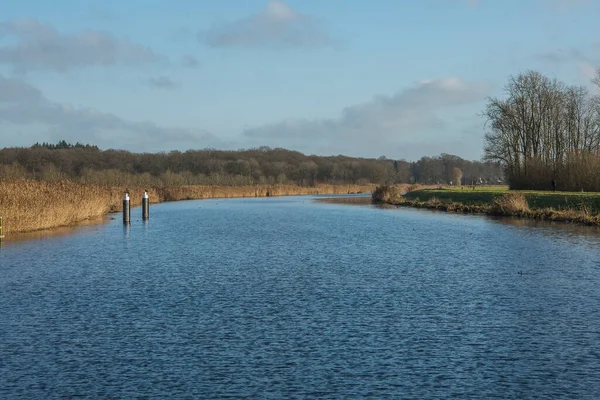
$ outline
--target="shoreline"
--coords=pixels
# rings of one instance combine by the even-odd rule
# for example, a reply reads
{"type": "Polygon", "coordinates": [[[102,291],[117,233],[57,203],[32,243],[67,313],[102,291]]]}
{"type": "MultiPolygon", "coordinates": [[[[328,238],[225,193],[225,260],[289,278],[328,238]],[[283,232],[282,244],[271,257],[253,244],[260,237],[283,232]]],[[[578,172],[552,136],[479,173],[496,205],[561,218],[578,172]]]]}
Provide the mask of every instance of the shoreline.
{"type": "Polygon", "coordinates": [[[576,223],[582,225],[600,227],[600,216],[596,215],[592,215],[588,216],[576,210],[554,210],[550,209],[534,210],[519,212],[502,212],[494,209],[490,206],[471,206],[460,203],[444,204],[429,204],[429,202],[411,201],[407,200],[406,202],[397,204],[387,203],[378,203],[401,207],[407,207],[419,209],[425,209],[457,214],[462,214],[481,215],[497,217],[506,217],[530,220],[553,222],[572,223],[576,223]]]}
{"type": "Polygon", "coordinates": [[[531,220],[568,223],[600,227],[600,213],[598,207],[600,200],[600,193],[529,191],[510,191],[506,188],[478,188],[474,190],[467,188],[459,190],[454,188],[423,189],[401,194],[396,187],[387,188],[383,190],[379,188],[375,190],[373,197],[373,204],[386,204],[398,207],[409,207],[413,208],[435,210],[449,213],[483,215],[498,217],[507,217],[531,220]]]}
{"type": "MultiPolygon", "coordinates": [[[[122,211],[122,197],[125,187],[90,185],[76,183],[68,181],[50,182],[27,180],[0,182],[0,215],[3,216],[5,241],[10,241],[12,236],[43,234],[58,229],[76,227],[90,221],[100,222],[110,214],[122,211]]],[[[217,186],[184,186],[147,188],[152,204],[174,201],[231,198],[276,197],[304,195],[367,194],[372,192],[376,185],[340,185],[320,184],[315,186],[279,185],[217,186]]],[[[131,208],[141,206],[141,199],[144,188],[130,187],[131,208]]]]}

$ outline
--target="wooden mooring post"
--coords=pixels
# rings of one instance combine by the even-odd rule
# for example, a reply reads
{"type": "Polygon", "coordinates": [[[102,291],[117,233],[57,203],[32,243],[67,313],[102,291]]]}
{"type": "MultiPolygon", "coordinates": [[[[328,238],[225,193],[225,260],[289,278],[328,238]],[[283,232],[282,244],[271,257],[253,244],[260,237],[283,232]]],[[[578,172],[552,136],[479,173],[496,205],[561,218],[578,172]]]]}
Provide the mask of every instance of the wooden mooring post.
{"type": "Polygon", "coordinates": [[[0,243],[2,242],[4,238],[3,231],[3,225],[2,216],[0,216],[0,243]]]}

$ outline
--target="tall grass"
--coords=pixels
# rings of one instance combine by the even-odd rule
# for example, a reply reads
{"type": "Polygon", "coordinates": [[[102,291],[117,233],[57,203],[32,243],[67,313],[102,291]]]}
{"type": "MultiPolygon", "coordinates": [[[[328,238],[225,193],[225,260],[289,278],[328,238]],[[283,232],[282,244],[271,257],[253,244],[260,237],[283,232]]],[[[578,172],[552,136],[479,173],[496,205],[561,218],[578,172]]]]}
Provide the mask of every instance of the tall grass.
{"type": "MultiPolygon", "coordinates": [[[[3,218],[4,228],[4,233],[25,232],[72,225],[81,221],[98,218],[112,211],[119,211],[122,207],[122,194],[125,188],[94,185],[85,185],[67,181],[47,182],[32,180],[2,180],[0,184],[0,214],[3,218]]],[[[139,205],[144,188],[129,188],[132,198],[132,205],[139,205]]],[[[150,195],[155,198],[159,198],[156,190],[150,190],[150,195]]]]}
{"type": "Polygon", "coordinates": [[[529,211],[529,205],[523,193],[515,192],[510,192],[498,197],[494,198],[492,202],[491,208],[491,212],[495,212],[504,215],[513,216],[522,214],[529,211]]]}
{"type": "MultiPolygon", "coordinates": [[[[0,180],[0,214],[3,218],[4,234],[34,231],[77,224],[82,221],[100,218],[110,212],[120,211],[122,207],[122,196],[126,186],[107,186],[77,183],[69,181],[43,182],[45,181],[16,179],[14,180],[0,180]]],[[[333,194],[368,193],[374,188],[370,186],[346,185],[318,185],[314,187],[303,187],[291,185],[255,185],[236,187],[210,186],[188,186],[148,188],[152,202],[172,201],[193,199],[274,196],[314,194],[333,194]]],[[[132,206],[140,205],[144,187],[128,187],[132,206]]]]}
{"type": "Polygon", "coordinates": [[[236,186],[178,186],[157,188],[158,193],[163,201],[173,201],[195,199],[220,198],[259,197],[301,195],[341,194],[370,193],[375,187],[371,185],[331,185],[321,184],[313,187],[306,187],[294,185],[266,185],[236,186]]]}
{"type": "Polygon", "coordinates": [[[395,184],[393,185],[383,185],[376,188],[375,189],[372,194],[372,200],[374,203],[395,204],[400,204],[404,203],[405,199],[405,194],[409,192],[421,189],[429,186],[425,186],[413,184],[395,184]]]}

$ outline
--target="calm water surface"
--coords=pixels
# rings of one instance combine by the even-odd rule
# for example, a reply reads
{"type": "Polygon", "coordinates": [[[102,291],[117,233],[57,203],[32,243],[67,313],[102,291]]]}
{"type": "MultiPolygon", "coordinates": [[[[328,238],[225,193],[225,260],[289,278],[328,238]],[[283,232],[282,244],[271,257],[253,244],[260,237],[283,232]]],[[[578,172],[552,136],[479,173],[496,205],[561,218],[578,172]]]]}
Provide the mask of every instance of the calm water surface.
{"type": "MultiPolygon", "coordinates": [[[[23,398],[383,398],[598,398],[600,391],[600,235],[597,230],[559,225],[536,225],[414,210],[320,203],[305,197],[193,201],[155,205],[148,225],[136,219],[127,230],[118,219],[103,225],[81,228],[78,234],[7,243],[0,249],[0,399],[23,398]]],[[[139,207],[132,214],[139,219],[139,207]]]]}

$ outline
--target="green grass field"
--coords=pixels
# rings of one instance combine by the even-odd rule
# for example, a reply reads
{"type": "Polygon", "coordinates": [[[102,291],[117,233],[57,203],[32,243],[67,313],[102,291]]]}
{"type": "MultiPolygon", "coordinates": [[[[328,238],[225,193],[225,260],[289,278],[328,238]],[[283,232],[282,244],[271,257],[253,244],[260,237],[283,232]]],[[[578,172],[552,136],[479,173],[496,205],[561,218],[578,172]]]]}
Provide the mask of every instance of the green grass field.
{"type": "MultiPolygon", "coordinates": [[[[563,192],[541,191],[518,191],[524,194],[531,209],[538,209],[551,208],[555,210],[587,210],[595,214],[600,213],[600,192],[563,192]]],[[[459,202],[468,205],[490,205],[495,197],[501,196],[509,191],[508,186],[486,186],[476,187],[474,191],[471,186],[465,186],[461,188],[457,187],[450,188],[424,189],[408,192],[405,196],[407,200],[412,200],[427,201],[432,198],[436,198],[442,201],[450,201],[459,202]]]]}

